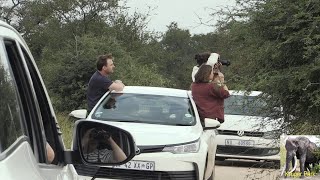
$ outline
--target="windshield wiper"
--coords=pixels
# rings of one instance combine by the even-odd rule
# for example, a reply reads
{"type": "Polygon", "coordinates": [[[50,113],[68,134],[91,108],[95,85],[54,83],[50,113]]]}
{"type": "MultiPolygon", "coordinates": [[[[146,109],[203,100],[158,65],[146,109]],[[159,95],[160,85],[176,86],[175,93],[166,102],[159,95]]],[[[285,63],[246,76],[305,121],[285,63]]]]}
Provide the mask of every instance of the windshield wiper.
{"type": "Polygon", "coordinates": [[[192,126],[188,124],[182,124],[176,123],[178,124],[167,124],[169,125],[182,126],[192,126]]]}
{"type": "Polygon", "coordinates": [[[120,120],[115,122],[125,122],[138,123],[147,123],[147,122],[139,120],[120,120]]]}
{"type": "Polygon", "coordinates": [[[152,124],[167,125],[182,126],[192,126],[189,124],[185,124],[179,123],[173,124],[161,122],[154,121],[156,122],[149,121],[135,120],[117,120],[117,122],[122,122],[135,123],[139,123],[152,124]]]}

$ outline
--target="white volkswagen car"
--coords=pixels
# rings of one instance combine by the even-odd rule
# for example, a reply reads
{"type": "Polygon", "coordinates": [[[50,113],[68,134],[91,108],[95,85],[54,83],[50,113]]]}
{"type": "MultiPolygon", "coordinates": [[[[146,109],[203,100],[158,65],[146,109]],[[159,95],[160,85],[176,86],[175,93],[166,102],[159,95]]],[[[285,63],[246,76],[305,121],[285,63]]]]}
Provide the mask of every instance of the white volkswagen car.
{"type": "MultiPolygon", "coordinates": [[[[202,127],[194,101],[192,100],[190,92],[185,90],[155,87],[126,86],[122,92],[109,92],[104,95],[86,118],[88,120],[94,120],[125,129],[132,134],[141,153],[135,156],[132,160],[123,165],[119,166],[99,168],[83,165],[74,165],[78,174],[84,177],[91,176],[97,173],[99,178],[110,179],[179,179],[187,180],[201,179],[213,179],[214,175],[216,144],[216,128],[221,125],[218,121],[207,119],[205,121],[205,127],[202,127]]],[[[87,110],[75,110],[70,115],[78,118],[85,117],[87,110]]]]}
{"type": "Polygon", "coordinates": [[[269,115],[264,112],[264,109],[267,105],[264,100],[258,97],[263,93],[258,91],[251,91],[250,93],[242,91],[234,91],[230,90],[230,97],[225,100],[225,121],[218,129],[219,134],[217,137],[217,160],[223,160],[227,158],[238,159],[243,159],[264,160],[273,161],[279,164],[280,158],[280,146],[279,142],[280,132],[279,130],[281,119],[274,119],[269,115]]]}

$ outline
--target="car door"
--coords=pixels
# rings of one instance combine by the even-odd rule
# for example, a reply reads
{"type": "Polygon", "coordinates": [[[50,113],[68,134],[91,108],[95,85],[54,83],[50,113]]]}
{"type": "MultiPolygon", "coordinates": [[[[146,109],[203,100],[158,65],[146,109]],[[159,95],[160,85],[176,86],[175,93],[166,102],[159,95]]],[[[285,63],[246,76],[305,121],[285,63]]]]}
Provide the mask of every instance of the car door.
{"type": "Polygon", "coordinates": [[[15,40],[8,38],[0,37],[0,94],[1,98],[0,105],[0,124],[2,128],[0,132],[0,179],[43,179],[42,175],[37,167],[37,162],[43,161],[46,158],[39,148],[33,148],[36,144],[40,145],[40,144],[29,127],[31,124],[26,122],[29,120],[35,118],[35,112],[28,107],[33,107],[32,101],[30,101],[30,88],[26,87],[26,82],[24,78],[21,78],[22,74],[22,65],[14,62],[17,51],[17,47],[15,45],[15,40]]]}
{"type": "Polygon", "coordinates": [[[31,86],[32,86],[35,94],[35,102],[39,108],[40,115],[38,121],[43,128],[42,132],[44,132],[45,137],[45,143],[50,144],[55,153],[55,157],[52,163],[49,163],[47,159],[45,163],[39,162],[38,164],[42,175],[48,179],[74,179],[77,175],[73,165],[66,165],[65,158],[65,147],[63,143],[62,136],[59,125],[58,125],[54,111],[49,97],[42,79],[38,70],[32,58],[31,53],[28,53],[28,49],[21,44],[19,44],[20,52],[27,68],[27,72],[26,72],[29,76],[31,81],[29,81],[31,86]]]}
{"type": "Polygon", "coordinates": [[[56,123],[54,113],[41,79],[28,50],[18,41],[13,38],[7,37],[1,37],[0,42],[1,57],[0,62],[1,73],[0,78],[1,89],[0,93],[1,97],[0,122],[2,126],[5,130],[1,132],[0,139],[1,146],[0,151],[0,179],[73,179],[75,171],[71,165],[64,166],[64,147],[56,127],[56,123]],[[46,145],[47,141],[51,145],[55,153],[55,157],[53,163],[49,164],[47,158],[46,145]]]}

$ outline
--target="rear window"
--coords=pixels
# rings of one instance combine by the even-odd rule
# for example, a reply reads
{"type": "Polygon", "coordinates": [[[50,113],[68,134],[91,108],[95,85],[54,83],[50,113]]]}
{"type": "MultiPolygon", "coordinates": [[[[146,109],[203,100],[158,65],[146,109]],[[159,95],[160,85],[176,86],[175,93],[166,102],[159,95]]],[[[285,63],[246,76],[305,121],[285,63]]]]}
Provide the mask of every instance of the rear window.
{"type": "Polygon", "coordinates": [[[93,114],[93,119],[108,121],[119,121],[124,122],[145,123],[156,124],[169,125],[173,125],[190,126],[195,124],[195,118],[193,109],[189,99],[187,98],[167,96],[153,95],[137,94],[129,93],[125,94],[115,93],[111,93],[103,100],[93,114]]]}

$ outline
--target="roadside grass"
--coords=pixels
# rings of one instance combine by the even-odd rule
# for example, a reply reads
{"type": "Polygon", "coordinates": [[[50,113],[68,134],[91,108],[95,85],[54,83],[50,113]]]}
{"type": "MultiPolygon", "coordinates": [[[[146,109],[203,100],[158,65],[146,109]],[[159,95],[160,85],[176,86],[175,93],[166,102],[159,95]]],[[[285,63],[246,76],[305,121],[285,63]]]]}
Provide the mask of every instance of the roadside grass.
{"type": "Polygon", "coordinates": [[[286,157],[286,150],[284,146],[282,144],[280,147],[280,167],[283,167],[285,165],[286,157]]]}
{"type": "Polygon", "coordinates": [[[62,133],[62,138],[64,142],[65,147],[68,149],[70,149],[72,140],[74,124],[74,122],[73,120],[69,118],[68,113],[62,112],[56,112],[56,116],[60,127],[62,129],[60,129],[62,133]]]}

